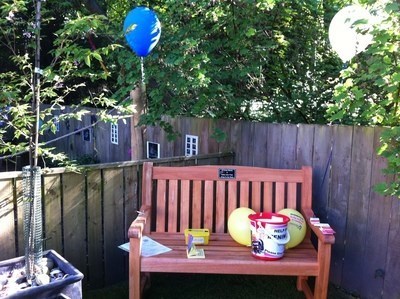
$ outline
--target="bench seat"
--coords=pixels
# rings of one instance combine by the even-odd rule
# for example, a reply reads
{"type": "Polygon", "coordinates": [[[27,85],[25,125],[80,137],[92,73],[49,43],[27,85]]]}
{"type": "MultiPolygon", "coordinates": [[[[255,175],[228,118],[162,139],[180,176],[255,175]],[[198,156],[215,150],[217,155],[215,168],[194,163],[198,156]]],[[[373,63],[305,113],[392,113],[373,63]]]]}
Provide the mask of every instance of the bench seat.
{"type": "Polygon", "coordinates": [[[257,259],[252,256],[250,247],[246,247],[238,244],[227,234],[221,233],[212,233],[210,236],[209,244],[204,246],[198,245],[195,247],[205,249],[205,259],[188,259],[186,255],[186,249],[184,235],[181,233],[151,233],[148,237],[172,249],[172,251],[151,257],[141,257],[141,270],[144,272],[163,272],[186,273],[240,274],[257,275],[297,275],[316,276],[318,272],[317,252],[308,238],[301,244],[295,248],[286,250],[283,259],[272,261],[268,261],[257,259]],[[264,267],[267,262],[268,268],[264,267]]]}

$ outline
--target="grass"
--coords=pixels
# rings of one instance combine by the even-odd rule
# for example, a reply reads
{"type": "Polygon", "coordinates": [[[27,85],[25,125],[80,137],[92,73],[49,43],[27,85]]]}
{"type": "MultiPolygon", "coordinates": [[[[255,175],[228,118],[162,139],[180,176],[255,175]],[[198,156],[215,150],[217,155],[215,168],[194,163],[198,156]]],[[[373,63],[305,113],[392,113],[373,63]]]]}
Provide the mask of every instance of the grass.
{"type": "MultiPolygon", "coordinates": [[[[234,299],[257,298],[280,299],[301,299],[305,298],[303,293],[296,291],[296,277],[267,276],[227,275],[219,275],[185,274],[153,273],[151,276],[151,286],[145,293],[144,299],[212,299],[225,298],[234,299]]],[[[111,299],[115,298],[122,299],[128,298],[129,294],[128,282],[123,282],[103,289],[93,290],[84,292],[83,299],[111,299]]],[[[353,299],[355,298],[330,285],[328,299],[353,299]]]]}

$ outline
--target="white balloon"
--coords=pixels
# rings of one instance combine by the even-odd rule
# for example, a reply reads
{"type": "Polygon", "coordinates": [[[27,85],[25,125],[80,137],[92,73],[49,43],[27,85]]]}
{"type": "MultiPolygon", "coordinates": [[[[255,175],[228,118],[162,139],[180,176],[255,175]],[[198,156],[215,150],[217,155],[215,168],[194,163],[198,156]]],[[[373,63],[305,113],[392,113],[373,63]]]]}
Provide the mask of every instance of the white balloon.
{"type": "Polygon", "coordinates": [[[357,20],[366,19],[370,24],[371,16],[367,10],[357,5],[350,5],[340,10],[333,18],[329,27],[329,37],[330,43],[333,49],[339,56],[343,62],[347,62],[357,54],[365,50],[365,49],[372,41],[372,35],[369,33],[364,33],[357,32],[356,27],[354,24],[357,20]]]}

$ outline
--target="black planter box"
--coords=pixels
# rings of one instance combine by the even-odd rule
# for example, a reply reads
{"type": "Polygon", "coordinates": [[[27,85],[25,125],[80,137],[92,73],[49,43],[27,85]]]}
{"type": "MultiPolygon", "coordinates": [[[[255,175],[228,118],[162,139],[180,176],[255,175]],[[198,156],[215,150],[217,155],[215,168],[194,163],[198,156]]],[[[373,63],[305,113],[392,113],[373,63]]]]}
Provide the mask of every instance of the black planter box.
{"type": "MultiPolygon", "coordinates": [[[[14,298],[23,299],[46,299],[65,298],[82,299],[82,284],[83,274],[54,250],[48,250],[43,253],[43,256],[52,259],[57,267],[66,274],[69,274],[66,278],[52,282],[46,285],[36,286],[26,288],[4,298],[10,299],[14,298]]],[[[0,262],[0,275],[8,270],[8,272],[16,268],[24,267],[25,261],[24,256],[11,259],[0,262]]]]}

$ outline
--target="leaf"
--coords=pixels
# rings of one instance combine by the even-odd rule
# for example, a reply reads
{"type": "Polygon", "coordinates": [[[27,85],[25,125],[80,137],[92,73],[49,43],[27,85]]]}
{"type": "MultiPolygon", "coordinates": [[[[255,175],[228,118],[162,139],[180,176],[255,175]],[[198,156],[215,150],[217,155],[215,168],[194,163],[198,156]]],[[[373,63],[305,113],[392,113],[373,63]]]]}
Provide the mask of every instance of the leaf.
{"type": "Polygon", "coordinates": [[[213,133],[212,133],[210,137],[215,139],[218,142],[224,142],[222,141],[226,140],[227,136],[226,132],[223,131],[219,128],[215,128],[213,133]]]}
{"type": "Polygon", "coordinates": [[[101,56],[98,52],[92,52],[92,56],[99,61],[103,61],[102,57],[101,56]]]}
{"type": "Polygon", "coordinates": [[[389,144],[385,143],[383,144],[378,148],[377,153],[379,155],[383,155],[383,153],[388,149],[388,145],[389,144]]]}
{"type": "Polygon", "coordinates": [[[255,35],[256,33],[257,32],[255,28],[249,28],[245,34],[247,37],[251,37],[255,35]]]}
{"type": "Polygon", "coordinates": [[[400,81],[400,74],[399,72],[395,72],[394,74],[393,72],[392,78],[394,82],[395,80],[395,84],[396,82],[399,83],[400,81]]]}
{"type": "Polygon", "coordinates": [[[381,182],[383,183],[377,183],[377,184],[373,186],[374,191],[380,194],[384,194],[383,195],[387,193],[388,189],[388,187],[387,183],[381,182]]]}
{"type": "Polygon", "coordinates": [[[91,66],[91,60],[89,55],[88,55],[84,57],[85,64],[89,67],[91,66]]]}

